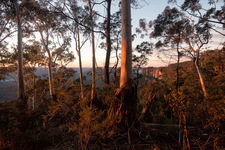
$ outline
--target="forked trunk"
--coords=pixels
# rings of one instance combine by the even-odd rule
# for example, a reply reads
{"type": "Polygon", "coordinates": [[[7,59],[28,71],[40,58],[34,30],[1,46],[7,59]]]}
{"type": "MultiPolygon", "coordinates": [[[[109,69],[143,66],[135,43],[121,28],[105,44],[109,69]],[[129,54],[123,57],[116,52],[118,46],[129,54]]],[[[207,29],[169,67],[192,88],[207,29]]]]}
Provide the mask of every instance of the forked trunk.
{"type": "Polygon", "coordinates": [[[50,51],[48,47],[48,39],[49,35],[47,30],[46,35],[47,33],[46,37],[47,35],[46,40],[46,42],[45,42],[42,31],[38,24],[36,23],[37,26],[39,30],[42,42],[43,45],[48,55],[48,69],[49,85],[49,89],[51,100],[55,99],[54,98],[54,90],[53,85],[52,70],[52,60],[50,51]]]}

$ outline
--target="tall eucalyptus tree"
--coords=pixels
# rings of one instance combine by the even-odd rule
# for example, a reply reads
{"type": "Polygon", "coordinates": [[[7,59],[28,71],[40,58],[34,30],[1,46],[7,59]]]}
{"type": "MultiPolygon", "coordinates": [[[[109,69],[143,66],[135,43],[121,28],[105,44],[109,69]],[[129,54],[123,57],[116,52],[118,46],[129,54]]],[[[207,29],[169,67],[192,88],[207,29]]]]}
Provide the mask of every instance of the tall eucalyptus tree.
{"type": "Polygon", "coordinates": [[[107,0],[107,14],[106,29],[106,47],[107,45],[106,57],[104,69],[105,85],[106,86],[110,84],[109,77],[109,66],[110,62],[111,46],[111,39],[110,35],[111,37],[110,31],[111,33],[111,0],[107,0]]]}
{"type": "MultiPolygon", "coordinates": [[[[121,48],[121,9],[119,10],[111,15],[110,16],[110,29],[108,26],[106,29],[106,25],[108,21],[108,16],[106,19],[103,23],[100,24],[100,28],[105,30],[106,33],[109,32],[110,36],[111,37],[107,37],[105,36],[107,35],[103,33],[101,37],[103,40],[106,37],[106,39],[106,42],[100,43],[100,48],[105,49],[106,51],[106,58],[104,71],[105,83],[111,83],[106,81],[109,81],[109,76],[113,71],[114,69],[114,84],[117,85],[118,81],[117,68],[120,60],[119,51],[121,48]],[[109,67],[109,66],[111,58],[110,58],[112,54],[110,53],[115,52],[115,57],[116,59],[114,65],[110,70],[109,67]],[[107,42],[108,41],[110,41],[111,42],[107,42]],[[108,59],[107,57],[108,55],[108,59]],[[108,64],[107,62],[108,60],[108,64]],[[108,77],[108,80],[107,79],[108,77]]],[[[105,84],[106,86],[109,84],[105,84]]]]}
{"type": "Polygon", "coordinates": [[[21,22],[20,11],[18,3],[18,1],[16,0],[13,1],[15,7],[16,13],[17,22],[18,30],[18,99],[21,100],[23,106],[26,106],[27,104],[27,100],[26,100],[24,84],[23,69],[23,60],[22,43],[22,31],[21,22]]]}
{"type": "Polygon", "coordinates": [[[27,1],[24,5],[25,11],[29,12],[26,19],[30,21],[33,26],[30,27],[32,31],[26,31],[29,32],[35,32],[39,33],[42,45],[46,52],[48,57],[47,63],[48,69],[49,90],[51,98],[52,100],[54,97],[54,89],[52,73],[52,67],[55,66],[57,61],[60,61],[61,65],[65,65],[62,62],[66,63],[66,64],[73,60],[73,55],[71,55],[68,46],[70,46],[70,40],[71,39],[66,36],[66,29],[62,26],[61,21],[60,15],[50,10],[51,7],[47,1],[27,1]]]}
{"type": "Polygon", "coordinates": [[[81,50],[84,44],[85,44],[89,37],[90,31],[89,26],[90,22],[87,16],[89,16],[88,13],[88,11],[80,5],[77,1],[78,0],[67,0],[65,1],[59,0],[54,4],[53,5],[50,1],[49,3],[53,6],[54,10],[60,14],[63,19],[62,21],[64,22],[64,28],[65,28],[72,33],[75,44],[75,50],[78,56],[79,66],[80,79],[81,95],[82,99],[84,97],[83,86],[83,76],[82,63],[81,50]],[[81,40],[81,35],[83,36],[83,40],[81,40]]]}
{"type": "Polygon", "coordinates": [[[96,94],[95,90],[96,86],[96,68],[95,70],[96,64],[95,49],[95,44],[94,29],[93,15],[92,11],[93,12],[92,8],[93,6],[91,2],[91,0],[88,0],[89,12],[90,21],[91,27],[91,31],[92,47],[92,88],[91,97],[92,101],[94,99],[96,94]]]}
{"type": "Polygon", "coordinates": [[[179,10],[175,8],[166,7],[162,13],[158,15],[157,19],[154,20],[154,25],[153,30],[151,34],[152,37],[157,38],[160,40],[156,43],[156,47],[157,49],[161,49],[165,48],[165,50],[169,50],[168,49],[171,51],[176,50],[177,54],[177,63],[176,70],[177,76],[176,89],[178,92],[180,84],[179,78],[180,76],[179,71],[180,57],[181,59],[183,53],[183,49],[181,49],[181,44],[184,43],[182,39],[182,37],[183,37],[189,33],[190,35],[190,32],[186,32],[186,27],[190,25],[189,22],[189,20],[185,18],[183,18],[181,12],[177,11],[179,10]]]}
{"type": "Polygon", "coordinates": [[[136,89],[136,85],[132,79],[132,47],[131,26],[131,1],[129,0],[122,0],[121,3],[121,13],[122,33],[122,40],[121,61],[121,70],[120,83],[120,87],[116,93],[117,98],[120,100],[120,105],[118,109],[117,107],[116,113],[119,117],[120,119],[120,123],[123,128],[126,129],[130,128],[134,123],[136,119],[136,108],[137,102],[136,89]]]}
{"type": "Polygon", "coordinates": [[[223,36],[225,36],[224,32],[220,32],[223,31],[225,26],[225,19],[224,17],[225,13],[225,9],[224,4],[225,6],[225,1],[212,0],[208,0],[208,8],[204,8],[205,5],[203,5],[202,1],[198,0],[184,0],[182,4],[180,5],[181,6],[177,5],[177,0],[170,0],[167,2],[176,3],[176,5],[180,7],[180,8],[184,13],[189,15],[193,17],[192,19],[195,18],[194,20],[197,20],[197,24],[201,26],[201,27],[215,32],[223,36]]]}

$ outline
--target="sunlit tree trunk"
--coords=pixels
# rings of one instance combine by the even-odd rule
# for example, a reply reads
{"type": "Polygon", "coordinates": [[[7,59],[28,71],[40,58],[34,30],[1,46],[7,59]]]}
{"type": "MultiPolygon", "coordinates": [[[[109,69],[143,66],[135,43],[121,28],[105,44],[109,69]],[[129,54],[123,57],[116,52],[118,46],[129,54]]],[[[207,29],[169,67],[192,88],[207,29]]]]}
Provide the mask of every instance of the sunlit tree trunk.
{"type": "Polygon", "coordinates": [[[83,91],[83,77],[82,68],[81,53],[80,39],[79,28],[77,23],[76,24],[77,39],[77,51],[76,49],[79,59],[79,65],[80,79],[81,94],[81,95],[82,100],[84,96],[83,91]]]}
{"type": "Polygon", "coordinates": [[[205,86],[204,81],[201,70],[199,66],[199,57],[200,49],[201,49],[203,45],[208,43],[208,41],[205,43],[202,42],[199,36],[194,33],[194,21],[190,18],[184,15],[183,15],[184,17],[189,19],[192,23],[192,34],[199,40],[200,44],[201,45],[199,45],[197,50],[193,50],[193,48],[189,42],[188,44],[190,49],[196,52],[198,54],[196,55],[198,56],[194,57],[194,61],[198,74],[202,88],[204,95],[205,98],[207,96],[207,92],[205,86]]]}
{"type": "Polygon", "coordinates": [[[121,68],[120,87],[116,94],[117,97],[120,101],[120,105],[118,109],[117,107],[117,115],[121,118],[120,122],[121,126],[125,129],[130,128],[134,123],[136,119],[136,104],[137,106],[136,97],[136,85],[132,79],[132,54],[131,25],[131,13],[130,0],[122,0],[121,3],[121,7],[122,35],[122,40],[121,61],[121,68]]]}
{"type": "Polygon", "coordinates": [[[121,72],[120,83],[120,87],[121,87],[127,82],[131,79],[132,79],[132,53],[131,28],[131,13],[130,4],[130,0],[122,0],[121,2],[122,6],[121,10],[122,32],[122,42],[121,59],[121,72]]]}
{"type": "Polygon", "coordinates": [[[96,81],[96,77],[95,64],[95,46],[94,37],[93,24],[92,11],[91,0],[88,0],[89,6],[90,21],[91,23],[91,29],[92,45],[92,88],[91,99],[93,100],[95,97],[96,92],[95,94],[96,81]]]}
{"type": "Polygon", "coordinates": [[[197,51],[197,55],[195,60],[195,64],[199,77],[202,88],[204,95],[205,98],[207,96],[207,92],[205,87],[204,80],[202,75],[201,70],[199,66],[199,61],[198,63],[199,57],[199,51],[197,51]]]}
{"type": "Polygon", "coordinates": [[[53,98],[54,92],[53,85],[52,70],[52,61],[50,51],[51,50],[47,49],[48,57],[48,68],[49,82],[49,87],[51,99],[52,101],[54,97],[53,98]]]}
{"type": "Polygon", "coordinates": [[[45,48],[47,52],[48,56],[48,70],[49,84],[49,89],[51,100],[53,100],[54,96],[53,97],[54,93],[53,85],[52,70],[52,60],[50,51],[47,46],[46,44],[45,47],[45,48]]]}
{"type": "Polygon", "coordinates": [[[50,51],[48,47],[48,40],[49,34],[48,36],[48,31],[45,33],[47,34],[46,41],[45,41],[43,36],[42,31],[37,23],[36,24],[39,30],[42,42],[42,44],[43,44],[46,51],[48,55],[48,69],[49,85],[49,89],[51,100],[55,99],[54,98],[54,90],[53,85],[52,70],[52,60],[50,51]]]}
{"type": "Polygon", "coordinates": [[[19,6],[18,5],[17,0],[14,0],[14,5],[15,5],[17,21],[18,29],[18,100],[22,102],[20,103],[26,107],[27,103],[27,102],[25,94],[24,82],[23,71],[23,60],[22,43],[22,33],[20,14],[19,6]]]}
{"type": "Polygon", "coordinates": [[[106,42],[107,48],[106,57],[104,71],[105,82],[105,86],[109,85],[110,81],[109,80],[109,67],[110,61],[111,45],[110,30],[110,26],[111,12],[110,14],[111,10],[111,0],[107,0],[107,17],[106,32],[106,42]]]}

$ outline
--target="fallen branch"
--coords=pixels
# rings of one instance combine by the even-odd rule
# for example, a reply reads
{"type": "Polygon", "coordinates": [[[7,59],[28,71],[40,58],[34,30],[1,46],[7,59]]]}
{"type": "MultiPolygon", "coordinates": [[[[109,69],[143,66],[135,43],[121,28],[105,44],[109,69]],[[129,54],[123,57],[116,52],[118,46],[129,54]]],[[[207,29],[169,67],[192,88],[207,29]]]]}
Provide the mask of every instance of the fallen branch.
{"type": "Polygon", "coordinates": [[[138,119],[140,122],[140,120],[144,120],[147,114],[148,110],[149,110],[152,103],[152,101],[154,98],[158,90],[157,90],[155,86],[154,86],[148,98],[148,100],[144,108],[143,109],[141,114],[138,119]]]}

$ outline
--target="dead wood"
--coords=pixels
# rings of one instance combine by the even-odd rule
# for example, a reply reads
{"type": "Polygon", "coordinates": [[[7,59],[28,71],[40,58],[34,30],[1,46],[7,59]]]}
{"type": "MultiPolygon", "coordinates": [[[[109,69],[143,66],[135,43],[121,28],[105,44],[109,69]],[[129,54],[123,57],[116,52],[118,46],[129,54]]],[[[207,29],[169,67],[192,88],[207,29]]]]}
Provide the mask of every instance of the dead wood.
{"type": "Polygon", "coordinates": [[[140,122],[140,120],[144,120],[147,114],[148,110],[149,110],[152,103],[152,101],[154,98],[158,90],[155,86],[154,86],[149,96],[146,104],[142,111],[142,112],[138,119],[140,122]]]}

